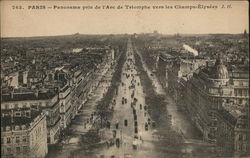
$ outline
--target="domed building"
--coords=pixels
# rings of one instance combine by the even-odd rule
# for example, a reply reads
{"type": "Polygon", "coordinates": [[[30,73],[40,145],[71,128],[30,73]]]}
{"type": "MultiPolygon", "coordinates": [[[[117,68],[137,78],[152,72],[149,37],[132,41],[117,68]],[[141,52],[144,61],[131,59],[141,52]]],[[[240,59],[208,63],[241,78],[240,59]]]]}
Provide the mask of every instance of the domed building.
{"type": "Polygon", "coordinates": [[[245,155],[250,153],[250,129],[246,122],[246,107],[249,107],[249,71],[233,65],[227,67],[223,60],[222,56],[219,56],[215,62],[207,62],[207,67],[201,67],[194,72],[192,78],[187,81],[186,102],[186,106],[189,113],[197,128],[202,132],[204,140],[216,144],[216,151],[224,154],[225,152],[229,156],[240,154],[245,155]]]}
{"type": "Polygon", "coordinates": [[[227,68],[224,64],[222,59],[220,57],[216,60],[215,64],[210,73],[211,78],[213,78],[213,82],[216,87],[216,85],[219,86],[226,85],[228,83],[229,79],[229,74],[227,68]]]}
{"type": "Polygon", "coordinates": [[[229,78],[229,76],[227,68],[223,63],[221,59],[217,60],[217,61],[215,65],[216,69],[215,79],[223,79],[228,80],[229,78]]]}
{"type": "Polygon", "coordinates": [[[160,54],[158,69],[156,73],[160,82],[168,92],[170,94],[172,94],[173,99],[180,108],[184,107],[192,121],[202,134],[203,140],[214,144],[215,152],[224,156],[231,157],[234,155],[250,155],[250,129],[246,122],[247,122],[246,111],[245,107],[249,107],[249,68],[244,68],[234,64],[228,64],[221,53],[216,60],[212,58],[205,59],[203,64],[199,64],[197,60],[184,60],[180,58],[172,56],[165,56],[164,54],[160,54]],[[195,67],[196,63],[199,66],[195,67]]]}
{"type": "Polygon", "coordinates": [[[205,84],[212,87],[216,87],[218,88],[222,86],[227,86],[229,85],[229,81],[230,77],[229,72],[227,67],[224,63],[221,57],[219,57],[215,62],[215,63],[212,61],[207,61],[207,66],[200,67],[194,75],[200,76],[197,78],[202,78],[203,81],[204,79],[205,84]]]}

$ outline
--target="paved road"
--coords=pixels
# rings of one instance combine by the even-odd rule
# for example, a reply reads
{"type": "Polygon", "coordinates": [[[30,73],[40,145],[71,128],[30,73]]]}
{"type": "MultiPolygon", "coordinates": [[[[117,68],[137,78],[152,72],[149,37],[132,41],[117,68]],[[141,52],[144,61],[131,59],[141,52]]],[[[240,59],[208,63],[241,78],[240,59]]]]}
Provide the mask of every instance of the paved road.
{"type": "Polygon", "coordinates": [[[133,49],[131,42],[132,41],[128,41],[126,56],[126,60],[122,70],[121,82],[119,86],[118,93],[117,97],[115,98],[114,115],[111,124],[110,131],[115,132],[114,140],[120,140],[119,147],[115,144],[107,148],[100,152],[100,155],[104,155],[106,157],[113,157],[111,156],[120,157],[128,156],[130,155],[134,157],[153,157],[153,145],[146,141],[152,139],[151,128],[151,119],[148,114],[147,109],[145,105],[145,96],[144,96],[139,76],[136,69],[135,65],[135,61],[133,49]],[[148,150],[142,150],[145,148],[148,150]]]}

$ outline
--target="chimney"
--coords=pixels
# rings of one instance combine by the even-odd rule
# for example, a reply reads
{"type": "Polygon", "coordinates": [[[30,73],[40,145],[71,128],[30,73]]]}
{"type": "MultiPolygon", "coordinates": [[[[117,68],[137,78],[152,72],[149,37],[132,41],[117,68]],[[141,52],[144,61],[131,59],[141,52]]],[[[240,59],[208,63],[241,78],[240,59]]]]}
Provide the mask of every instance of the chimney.
{"type": "Polygon", "coordinates": [[[209,63],[209,61],[206,61],[206,67],[208,67],[209,63]]]}

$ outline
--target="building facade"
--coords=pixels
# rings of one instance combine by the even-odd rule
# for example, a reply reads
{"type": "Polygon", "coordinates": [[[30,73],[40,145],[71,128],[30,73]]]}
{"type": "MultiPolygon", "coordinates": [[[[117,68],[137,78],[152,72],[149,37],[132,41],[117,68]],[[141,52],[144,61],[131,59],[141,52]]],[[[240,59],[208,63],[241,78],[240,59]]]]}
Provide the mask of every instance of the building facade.
{"type": "Polygon", "coordinates": [[[33,90],[28,90],[26,89],[22,91],[21,89],[15,89],[9,94],[3,94],[2,96],[2,100],[1,107],[2,113],[5,111],[16,110],[20,110],[28,108],[35,108],[43,110],[46,115],[47,124],[48,140],[47,142],[50,144],[53,144],[57,142],[59,138],[60,132],[60,123],[59,102],[59,98],[56,92],[52,90],[39,90],[41,91],[33,90]]]}
{"type": "Polygon", "coordinates": [[[40,110],[36,110],[24,109],[26,110],[13,111],[13,109],[11,113],[2,113],[1,124],[1,157],[6,158],[12,157],[23,158],[28,158],[26,157],[35,158],[43,158],[47,155],[48,151],[47,144],[47,132],[46,115],[40,110]]]}
{"type": "Polygon", "coordinates": [[[157,75],[161,83],[166,90],[172,97],[179,107],[187,110],[192,120],[203,135],[204,141],[212,143],[216,148],[217,153],[229,156],[236,155],[249,155],[250,148],[249,145],[250,140],[249,99],[249,70],[243,67],[237,66],[237,68],[232,66],[228,69],[226,63],[223,62],[221,58],[218,58],[214,64],[214,61],[198,60],[189,60],[189,61],[168,56],[160,56],[159,61],[157,75]]]}

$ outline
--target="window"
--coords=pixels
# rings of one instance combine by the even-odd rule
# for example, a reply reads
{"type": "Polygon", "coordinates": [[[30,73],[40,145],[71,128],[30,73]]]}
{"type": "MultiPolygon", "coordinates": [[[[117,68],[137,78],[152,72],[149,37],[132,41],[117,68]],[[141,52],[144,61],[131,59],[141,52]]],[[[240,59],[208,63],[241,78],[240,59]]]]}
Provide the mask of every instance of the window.
{"type": "Polygon", "coordinates": [[[16,152],[18,153],[22,152],[21,151],[20,147],[16,147],[16,152]]]}
{"type": "Polygon", "coordinates": [[[28,147],[27,146],[23,146],[23,152],[27,152],[28,151],[28,147]]]}
{"type": "Polygon", "coordinates": [[[21,113],[19,112],[17,112],[16,111],[15,116],[20,117],[21,115],[21,113]]]}
{"type": "Polygon", "coordinates": [[[4,138],[1,138],[1,144],[4,144],[4,138]]]}
{"type": "Polygon", "coordinates": [[[30,112],[26,112],[26,117],[30,117],[30,112]]]}
{"type": "Polygon", "coordinates": [[[238,151],[242,151],[242,144],[239,144],[238,147],[238,151]]]}
{"type": "Polygon", "coordinates": [[[124,125],[127,126],[128,125],[128,121],[126,120],[124,120],[124,125]]]}
{"type": "Polygon", "coordinates": [[[243,100],[241,99],[239,99],[239,104],[242,104],[243,102],[243,100]]]}
{"type": "Polygon", "coordinates": [[[18,108],[18,104],[15,104],[14,107],[16,110],[18,108]]]}
{"type": "Polygon", "coordinates": [[[19,143],[20,141],[20,137],[16,137],[16,143],[19,143]]]}
{"type": "Polygon", "coordinates": [[[237,90],[236,88],[234,91],[234,95],[237,96],[238,95],[237,90]]]}
{"type": "Polygon", "coordinates": [[[11,138],[9,137],[7,137],[7,143],[11,143],[11,138]]]}
{"type": "Polygon", "coordinates": [[[245,96],[246,96],[246,92],[243,88],[242,90],[242,95],[245,96]]]}
{"type": "Polygon", "coordinates": [[[22,141],[25,142],[27,141],[27,137],[25,136],[24,135],[22,141]]]}
{"type": "Polygon", "coordinates": [[[238,90],[239,96],[242,96],[242,89],[240,89],[238,90]]]}
{"type": "Polygon", "coordinates": [[[243,141],[246,141],[247,140],[246,135],[247,134],[243,134],[243,141]]]}
{"type": "Polygon", "coordinates": [[[243,151],[246,152],[247,151],[247,147],[246,144],[243,144],[243,151]]]}
{"type": "Polygon", "coordinates": [[[238,136],[238,140],[241,141],[242,139],[242,135],[240,133],[238,136]]]}
{"type": "Polygon", "coordinates": [[[11,148],[7,148],[7,154],[11,154],[11,148]]]}

